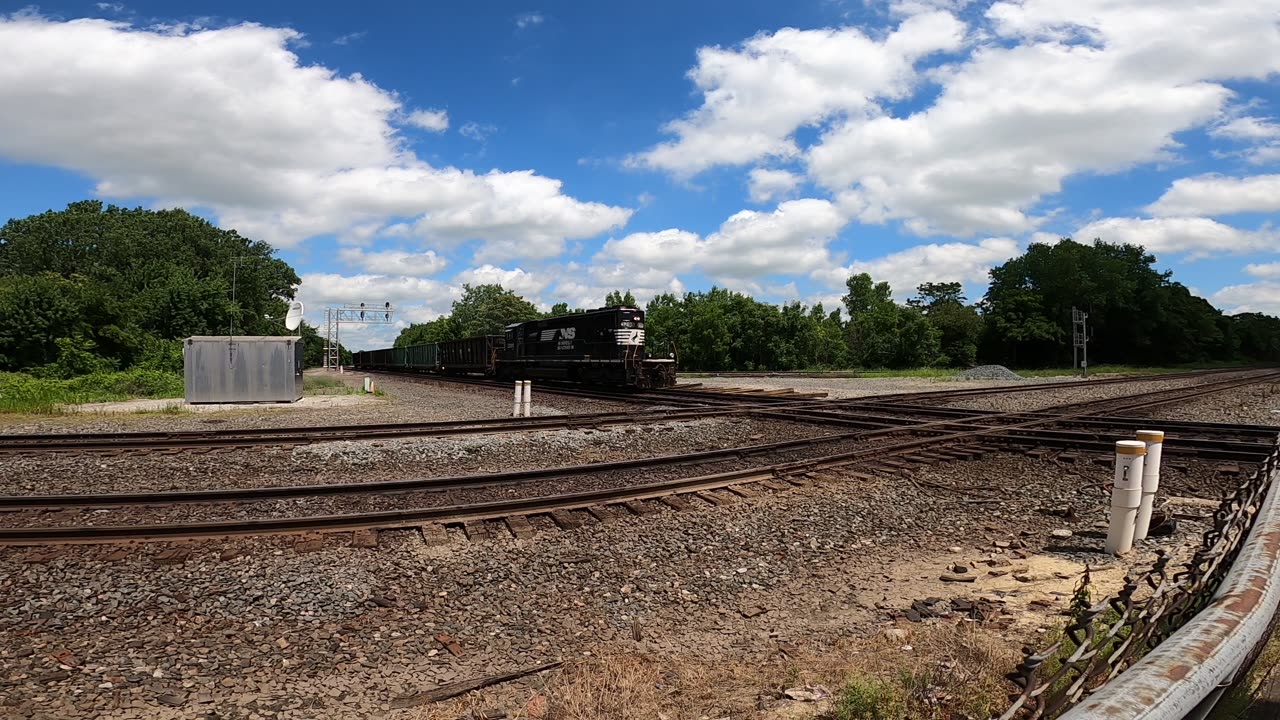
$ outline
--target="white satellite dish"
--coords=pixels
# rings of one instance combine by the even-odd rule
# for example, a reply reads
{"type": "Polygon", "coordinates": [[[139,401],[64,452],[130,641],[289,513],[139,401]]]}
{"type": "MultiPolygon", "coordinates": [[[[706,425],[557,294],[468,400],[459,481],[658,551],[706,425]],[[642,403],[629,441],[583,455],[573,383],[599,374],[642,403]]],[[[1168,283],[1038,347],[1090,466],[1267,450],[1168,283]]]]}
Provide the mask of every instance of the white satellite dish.
{"type": "Polygon", "coordinates": [[[291,301],[284,322],[286,328],[291,331],[298,328],[303,318],[304,308],[303,303],[299,301],[291,301]]]}

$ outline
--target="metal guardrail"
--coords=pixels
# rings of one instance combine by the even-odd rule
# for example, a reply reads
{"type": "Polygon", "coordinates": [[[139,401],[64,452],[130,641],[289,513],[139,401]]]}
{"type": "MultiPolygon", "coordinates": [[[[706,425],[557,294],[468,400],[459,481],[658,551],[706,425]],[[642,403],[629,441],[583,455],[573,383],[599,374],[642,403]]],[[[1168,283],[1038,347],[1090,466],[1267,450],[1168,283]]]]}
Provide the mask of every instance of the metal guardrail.
{"type": "Polygon", "coordinates": [[[1280,483],[1274,482],[1280,468],[1280,449],[1278,445],[1260,467],[1214,511],[1213,522],[1190,561],[1179,571],[1170,574],[1170,557],[1161,553],[1151,569],[1136,578],[1127,576],[1120,593],[1081,612],[1065,631],[1065,638],[1038,652],[1024,647],[1024,659],[1009,677],[1019,690],[1001,720],[1082,720],[1121,719],[1178,720],[1203,717],[1238,672],[1249,665],[1280,605],[1280,579],[1272,577],[1280,560],[1280,483]]]}

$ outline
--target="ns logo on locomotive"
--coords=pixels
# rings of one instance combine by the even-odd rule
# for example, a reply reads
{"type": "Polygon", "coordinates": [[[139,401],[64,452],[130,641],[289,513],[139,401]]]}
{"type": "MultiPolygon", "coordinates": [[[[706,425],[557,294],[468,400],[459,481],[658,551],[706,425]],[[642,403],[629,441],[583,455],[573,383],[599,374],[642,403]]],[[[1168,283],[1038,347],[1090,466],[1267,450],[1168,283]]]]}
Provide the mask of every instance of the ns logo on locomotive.
{"type": "Polygon", "coordinates": [[[404,370],[456,375],[473,374],[508,380],[538,379],[590,384],[618,385],[642,389],[668,387],[675,384],[676,364],[674,358],[651,358],[645,350],[644,311],[634,308],[605,308],[579,313],[507,325],[502,334],[354,353],[354,366],[361,369],[404,370]]]}

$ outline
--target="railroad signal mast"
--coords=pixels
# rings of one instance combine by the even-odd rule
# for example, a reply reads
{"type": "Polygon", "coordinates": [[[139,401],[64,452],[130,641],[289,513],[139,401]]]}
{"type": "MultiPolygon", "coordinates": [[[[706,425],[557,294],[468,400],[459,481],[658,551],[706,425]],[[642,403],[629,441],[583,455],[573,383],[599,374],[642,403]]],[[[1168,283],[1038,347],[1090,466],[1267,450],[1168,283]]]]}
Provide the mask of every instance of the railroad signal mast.
{"type": "Polygon", "coordinates": [[[1088,337],[1087,324],[1088,314],[1073,307],[1072,312],[1073,338],[1073,368],[1081,370],[1083,378],[1088,376],[1088,360],[1087,351],[1088,337]]]}
{"type": "Polygon", "coordinates": [[[324,367],[328,369],[341,368],[341,361],[339,336],[341,324],[391,324],[394,312],[390,301],[382,304],[360,302],[325,308],[326,338],[324,353],[324,367]]]}

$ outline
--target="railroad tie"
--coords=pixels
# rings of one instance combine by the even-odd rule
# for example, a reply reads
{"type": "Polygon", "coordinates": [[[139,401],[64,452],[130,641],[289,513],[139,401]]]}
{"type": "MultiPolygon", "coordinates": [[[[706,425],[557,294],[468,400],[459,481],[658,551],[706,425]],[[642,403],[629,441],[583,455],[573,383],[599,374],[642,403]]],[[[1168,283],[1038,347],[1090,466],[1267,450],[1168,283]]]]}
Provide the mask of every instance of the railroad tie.
{"type": "Polygon", "coordinates": [[[684,511],[690,509],[691,505],[685,500],[677,495],[668,495],[660,498],[660,501],[676,511],[684,511]]]}
{"type": "Polygon", "coordinates": [[[488,528],[483,520],[467,520],[462,525],[468,541],[477,542],[490,539],[490,534],[488,528]]]}
{"type": "Polygon", "coordinates": [[[378,546],[379,536],[378,530],[371,528],[353,530],[351,541],[352,547],[361,548],[374,548],[378,546]]]}
{"type": "Polygon", "coordinates": [[[714,491],[701,491],[694,494],[699,498],[711,504],[718,506],[722,506],[730,504],[732,500],[714,491]]]}
{"type": "Polygon", "coordinates": [[[430,523],[419,526],[424,543],[429,546],[438,546],[448,544],[450,540],[448,533],[444,525],[436,523],[430,523]]]}
{"type": "Polygon", "coordinates": [[[554,510],[549,513],[554,523],[562,530],[571,530],[579,528],[584,523],[570,511],[564,510],[554,510]]]}
{"type": "Polygon", "coordinates": [[[595,505],[587,507],[586,511],[600,523],[605,523],[612,522],[616,517],[606,506],[595,505]]]}
{"type": "Polygon", "coordinates": [[[318,551],[324,548],[324,540],[322,536],[315,534],[306,534],[301,537],[294,543],[293,548],[297,553],[304,553],[318,551]]]}
{"type": "Polygon", "coordinates": [[[748,499],[754,498],[760,496],[760,491],[753,487],[749,482],[748,484],[732,485],[726,488],[729,491],[743,498],[748,499]]]}
{"type": "Polygon", "coordinates": [[[637,515],[643,515],[652,513],[657,510],[644,502],[636,500],[629,500],[622,503],[628,510],[637,515]]]}
{"type": "Polygon", "coordinates": [[[760,485],[776,492],[791,490],[790,486],[769,479],[759,481],[760,485]]]}
{"type": "Polygon", "coordinates": [[[531,539],[536,535],[536,531],[534,527],[529,521],[527,517],[522,515],[504,517],[505,523],[512,534],[516,539],[521,540],[531,539]]]}

